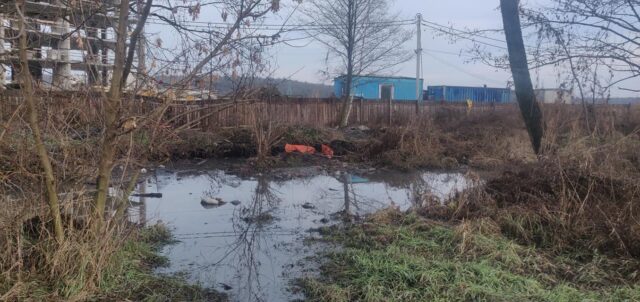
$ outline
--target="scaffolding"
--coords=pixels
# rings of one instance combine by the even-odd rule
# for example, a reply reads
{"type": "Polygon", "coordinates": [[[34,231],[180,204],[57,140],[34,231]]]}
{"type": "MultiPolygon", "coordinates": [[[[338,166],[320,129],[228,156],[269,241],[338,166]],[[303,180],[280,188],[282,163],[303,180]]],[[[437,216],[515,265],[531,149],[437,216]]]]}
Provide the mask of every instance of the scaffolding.
{"type": "MultiPolygon", "coordinates": [[[[121,0],[105,0],[101,1],[87,0],[27,0],[23,9],[26,20],[26,30],[28,46],[29,71],[37,82],[42,83],[46,76],[45,70],[50,72],[50,84],[52,89],[63,90],[72,90],[83,84],[91,86],[107,86],[113,65],[114,50],[116,45],[115,30],[118,25],[118,8],[121,0]]],[[[16,75],[14,71],[19,64],[17,46],[19,33],[16,0],[0,0],[0,84],[4,82],[15,82],[16,75]],[[6,77],[10,71],[11,77],[6,77]]],[[[126,20],[131,24],[134,20],[126,20]]]]}

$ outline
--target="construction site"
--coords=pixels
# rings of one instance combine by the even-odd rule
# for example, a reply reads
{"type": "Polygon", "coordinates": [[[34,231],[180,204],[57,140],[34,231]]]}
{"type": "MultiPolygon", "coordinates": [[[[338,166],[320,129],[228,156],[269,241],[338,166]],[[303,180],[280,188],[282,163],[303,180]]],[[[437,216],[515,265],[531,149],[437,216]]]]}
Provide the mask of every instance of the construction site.
{"type": "MultiPolygon", "coordinates": [[[[116,0],[100,1],[87,1],[48,0],[50,1],[24,1],[24,12],[28,44],[29,70],[34,79],[43,87],[56,91],[77,90],[81,87],[106,87],[109,83],[114,58],[113,51],[116,45],[114,28],[118,25],[118,9],[120,2],[116,0]]],[[[0,4],[0,81],[10,86],[16,82],[17,73],[16,68],[20,65],[17,49],[17,41],[20,31],[17,21],[16,1],[2,0],[0,4]]],[[[144,43],[139,43],[139,49],[136,56],[137,72],[144,72],[144,43]]],[[[135,17],[125,21],[135,25],[135,17]]]]}

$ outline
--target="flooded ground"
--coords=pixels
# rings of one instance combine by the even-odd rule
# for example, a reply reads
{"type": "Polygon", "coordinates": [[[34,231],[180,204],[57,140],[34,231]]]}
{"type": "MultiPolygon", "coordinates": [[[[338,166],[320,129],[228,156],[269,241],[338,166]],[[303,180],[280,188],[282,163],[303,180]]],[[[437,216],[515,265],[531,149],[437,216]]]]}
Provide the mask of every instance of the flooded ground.
{"type": "Polygon", "coordinates": [[[437,198],[443,198],[466,187],[468,183],[461,173],[422,173],[372,172],[356,174],[340,172],[325,172],[320,167],[277,171],[269,175],[260,174],[243,178],[221,169],[176,169],[172,170],[160,169],[138,189],[147,193],[162,193],[162,198],[141,198],[131,212],[148,223],[161,221],[171,226],[178,243],[165,248],[163,254],[170,259],[170,267],[161,269],[158,273],[184,273],[190,281],[228,293],[232,301],[291,301],[301,297],[290,290],[292,280],[314,272],[314,265],[304,259],[318,253],[319,245],[306,245],[304,240],[313,234],[311,230],[341,222],[342,213],[348,212],[353,215],[360,216],[391,206],[397,206],[404,210],[410,208],[421,194],[430,194],[437,198]],[[226,203],[220,206],[203,204],[202,199],[211,203],[219,199],[226,203]]]}

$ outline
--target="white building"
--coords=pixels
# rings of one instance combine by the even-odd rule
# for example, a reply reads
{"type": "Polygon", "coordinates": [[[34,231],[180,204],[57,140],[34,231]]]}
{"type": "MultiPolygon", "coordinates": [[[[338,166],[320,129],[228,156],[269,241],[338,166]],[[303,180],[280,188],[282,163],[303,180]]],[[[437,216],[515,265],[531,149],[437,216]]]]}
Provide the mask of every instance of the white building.
{"type": "Polygon", "coordinates": [[[558,103],[561,104],[572,104],[573,98],[571,91],[563,89],[535,89],[535,93],[537,101],[541,103],[554,104],[558,103]]]}
{"type": "MultiPolygon", "coordinates": [[[[29,70],[37,83],[50,77],[52,88],[64,90],[73,89],[81,79],[91,86],[107,86],[113,65],[115,43],[115,29],[118,23],[118,9],[120,0],[104,0],[100,1],[90,0],[25,0],[23,11],[25,16],[28,47],[29,70]]],[[[0,85],[17,80],[15,71],[20,62],[17,54],[19,27],[18,13],[16,9],[16,0],[0,0],[0,85]]],[[[144,70],[144,59],[142,59],[138,69],[144,70]]],[[[135,23],[135,18],[131,18],[129,26],[135,23]]],[[[144,43],[139,43],[139,47],[143,47],[144,43]]]]}

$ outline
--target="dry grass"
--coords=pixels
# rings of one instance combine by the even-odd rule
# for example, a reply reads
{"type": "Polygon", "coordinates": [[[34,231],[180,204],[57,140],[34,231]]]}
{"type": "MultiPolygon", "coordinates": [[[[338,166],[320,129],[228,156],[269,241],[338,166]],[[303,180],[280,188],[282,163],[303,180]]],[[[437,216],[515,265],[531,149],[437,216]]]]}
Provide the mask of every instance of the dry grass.
{"type": "Polygon", "coordinates": [[[0,301],[121,301],[125,300],[166,301],[218,301],[224,299],[215,293],[206,291],[198,287],[186,285],[183,280],[177,278],[153,276],[152,268],[167,262],[164,258],[157,256],[157,248],[172,239],[168,229],[160,225],[147,229],[143,229],[118,221],[111,221],[99,235],[91,229],[78,227],[66,227],[64,242],[56,242],[51,233],[51,229],[44,208],[39,216],[25,220],[23,217],[31,217],[34,209],[24,208],[17,212],[22,212],[8,224],[3,224],[0,233],[0,294],[0,301]]]}
{"type": "MultiPolygon", "coordinates": [[[[473,234],[504,235],[527,247],[535,246],[553,255],[568,253],[579,256],[582,271],[558,270],[573,280],[584,279],[584,284],[595,284],[604,266],[610,271],[602,279],[637,283],[637,260],[640,256],[640,224],[637,218],[640,195],[640,107],[625,109],[595,108],[597,120],[593,129],[587,129],[573,107],[545,107],[547,131],[545,139],[545,156],[536,163],[518,112],[480,112],[469,115],[447,112],[399,127],[374,129],[357,140],[343,142],[351,145],[345,153],[347,160],[373,161],[384,165],[408,169],[423,167],[455,167],[460,165],[507,170],[505,174],[461,194],[446,206],[429,208],[425,215],[461,222],[453,234],[447,233],[447,238],[455,239],[457,253],[477,255],[524,270],[529,269],[512,256],[512,245],[505,245],[505,253],[499,255],[483,246],[473,234]]],[[[136,232],[115,222],[98,235],[83,227],[91,222],[66,215],[66,240],[58,245],[51,240],[44,205],[39,163],[35,159],[29,130],[18,111],[11,120],[3,116],[1,122],[3,134],[0,145],[0,202],[4,208],[0,216],[0,291],[4,300],[81,300],[105,298],[106,289],[123,294],[110,299],[144,299],[139,293],[153,295],[143,289],[149,284],[161,285],[147,274],[145,279],[151,282],[127,291],[122,288],[134,281],[122,277],[133,270],[140,274],[140,267],[127,263],[145,253],[130,244],[136,232]]],[[[99,144],[101,122],[84,99],[72,99],[54,110],[45,105],[41,121],[47,149],[51,155],[60,191],[74,192],[64,207],[92,198],[86,184],[94,181],[96,149],[99,144]]],[[[253,129],[225,129],[213,135],[187,131],[178,135],[161,122],[122,139],[118,152],[118,174],[125,174],[153,155],[161,159],[179,153],[186,157],[201,156],[251,156],[266,154],[280,134],[264,124],[253,129]]],[[[294,127],[282,135],[285,142],[310,144],[325,143],[333,139],[349,140],[348,135],[308,128],[294,127]]],[[[391,224],[403,218],[392,211],[378,215],[376,223],[391,224]]],[[[384,254],[365,265],[373,270],[395,253],[384,254]]],[[[414,278],[413,270],[402,265],[404,258],[389,265],[414,278]]],[[[338,287],[335,298],[353,297],[351,290],[338,287]]],[[[399,237],[381,235],[379,244],[384,245],[399,237]]],[[[468,283],[464,276],[458,276],[461,286],[468,283]]],[[[422,244],[433,244],[432,238],[423,238],[422,244]]],[[[426,264],[421,258],[412,259],[418,265],[426,264]]],[[[448,259],[437,259],[439,263],[450,264],[448,259]]],[[[434,236],[445,232],[437,227],[434,236]]],[[[411,246],[416,242],[402,236],[411,246]]],[[[420,266],[431,273],[431,266],[420,266]]],[[[489,272],[502,273],[483,266],[489,272]]],[[[409,229],[411,235],[420,230],[409,229]]],[[[535,262],[542,267],[548,264],[535,262]]]]}
{"type": "MultiPolygon", "coordinates": [[[[145,232],[131,225],[122,217],[114,214],[122,200],[114,198],[109,211],[109,220],[98,230],[91,221],[93,195],[97,161],[102,133],[102,123],[97,113],[100,108],[89,98],[76,97],[54,102],[46,97],[39,100],[40,120],[45,146],[52,162],[62,209],[64,226],[64,240],[58,243],[51,234],[51,218],[45,201],[41,168],[34,151],[31,131],[24,121],[24,107],[8,118],[3,115],[0,121],[0,204],[4,208],[0,213],[0,301],[75,301],[98,300],[217,300],[202,297],[207,294],[198,288],[185,285],[182,280],[170,278],[164,279],[153,276],[151,266],[160,263],[152,242],[141,237],[145,232]]],[[[118,142],[112,187],[123,189],[129,184],[124,178],[147,160],[145,152],[167,143],[172,132],[162,127],[147,126],[136,133],[124,135],[118,142]]]]}
{"type": "Polygon", "coordinates": [[[599,113],[597,123],[592,129],[587,129],[581,116],[563,107],[546,109],[547,117],[546,152],[537,162],[508,168],[503,175],[460,194],[445,206],[435,206],[424,211],[427,216],[461,221],[481,219],[490,219],[499,226],[501,233],[521,243],[546,249],[558,253],[581,253],[587,260],[602,254],[617,258],[640,258],[640,165],[640,129],[628,129],[627,125],[635,123],[610,112],[599,113]]]}
{"type": "Polygon", "coordinates": [[[496,169],[508,165],[526,163],[535,160],[526,131],[517,111],[502,112],[498,111],[474,112],[468,115],[464,113],[444,111],[439,113],[434,116],[411,122],[406,125],[392,128],[380,128],[374,130],[370,141],[361,146],[361,160],[372,161],[382,165],[403,169],[428,168],[455,168],[464,165],[485,169],[496,169]]]}
{"type": "Polygon", "coordinates": [[[113,256],[123,245],[128,236],[117,228],[111,228],[104,234],[100,234],[99,240],[92,234],[86,231],[67,231],[64,242],[56,243],[46,223],[42,224],[40,219],[25,221],[16,220],[14,225],[4,229],[9,233],[2,234],[4,241],[3,251],[15,251],[8,255],[3,253],[2,263],[8,267],[2,267],[3,275],[2,286],[4,290],[3,300],[12,301],[27,299],[61,300],[66,299],[74,301],[86,300],[90,296],[98,291],[99,284],[103,281],[102,277],[109,265],[113,263],[113,256]],[[34,230],[38,233],[28,234],[34,230]]]}

